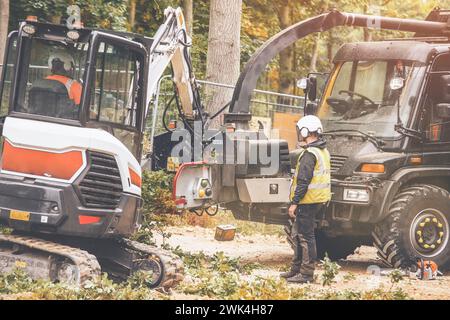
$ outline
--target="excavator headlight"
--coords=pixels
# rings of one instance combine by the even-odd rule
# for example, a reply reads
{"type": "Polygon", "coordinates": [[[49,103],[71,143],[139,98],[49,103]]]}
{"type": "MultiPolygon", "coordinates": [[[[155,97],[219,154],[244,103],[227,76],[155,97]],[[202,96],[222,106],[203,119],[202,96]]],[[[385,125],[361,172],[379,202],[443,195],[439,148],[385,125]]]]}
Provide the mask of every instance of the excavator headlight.
{"type": "Polygon", "coordinates": [[[22,29],[26,34],[31,35],[35,34],[36,30],[35,26],[30,24],[25,24],[27,25],[24,25],[22,29]]]}

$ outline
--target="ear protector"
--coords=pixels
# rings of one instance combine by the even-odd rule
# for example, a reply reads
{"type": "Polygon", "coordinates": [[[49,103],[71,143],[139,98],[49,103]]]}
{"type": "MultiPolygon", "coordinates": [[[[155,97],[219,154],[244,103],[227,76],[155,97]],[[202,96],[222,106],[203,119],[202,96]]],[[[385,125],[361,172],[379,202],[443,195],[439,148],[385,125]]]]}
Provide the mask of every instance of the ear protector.
{"type": "Polygon", "coordinates": [[[305,127],[304,127],[300,129],[300,133],[301,137],[305,138],[308,137],[309,133],[309,129],[305,127]]]}
{"type": "MultiPolygon", "coordinates": [[[[300,132],[301,137],[305,138],[309,136],[310,132],[308,128],[304,127],[302,127],[299,132],[300,132]]],[[[318,128],[317,133],[320,134],[322,133],[322,129],[320,128],[318,128]]]]}

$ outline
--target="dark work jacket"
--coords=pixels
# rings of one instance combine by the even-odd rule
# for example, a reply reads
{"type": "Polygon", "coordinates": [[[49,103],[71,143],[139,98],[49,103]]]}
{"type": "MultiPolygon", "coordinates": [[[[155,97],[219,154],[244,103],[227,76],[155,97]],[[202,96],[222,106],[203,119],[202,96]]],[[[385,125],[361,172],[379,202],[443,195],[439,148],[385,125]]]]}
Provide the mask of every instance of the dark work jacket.
{"type": "MultiPolygon", "coordinates": [[[[300,160],[299,164],[296,169],[299,172],[296,172],[297,180],[297,185],[295,189],[292,204],[299,204],[299,203],[305,195],[307,193],[308,187],[313,177],[314,173],[314,169],[317,161],[315,155],[310,152],[305,151],[300,160]]],[[[314,147],[322,149],[326,148],[326,141],[320,137],[318,140],[314,142],[303,147],[303,148],[314,147]]]]}

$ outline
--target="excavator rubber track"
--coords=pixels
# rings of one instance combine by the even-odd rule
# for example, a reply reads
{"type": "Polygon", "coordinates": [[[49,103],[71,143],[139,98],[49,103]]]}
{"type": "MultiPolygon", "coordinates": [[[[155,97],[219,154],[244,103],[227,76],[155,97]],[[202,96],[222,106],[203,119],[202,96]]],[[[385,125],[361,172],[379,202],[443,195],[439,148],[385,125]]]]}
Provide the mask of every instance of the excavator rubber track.
{"type": "MultiPolygon", "coordinates": [[[[27,251],[47,254],[49,258],[62,258],[70,261],[76,268],[74,283],[70,283],[77,286],[83,286],[88,281],[95,281],[101,272],[100,266],[95,256],[83,250],[65,245],[29,236],[13,235],[8,235],[0,234],[0,245],[14,245],[27,251]]],[[[19,253],[17,256],[17,261],[21,262],[21,257],[19,253]]],[[[16,263],[16,266],[20,266],[20,263],[16,263]]],[[[49,279],[50,277],[51,270],[49,270],[49,279]]]]}
{"type": "Polygon", "coordinates": [[[141,255],[157,260],[162,267],[162,276],[154,286],[160,288],[169,289],[174,287],[178,285],[184,278],[184,268],[183,263],[180,257],[166,250],[160,248],[135,241],[128,239],[121,239],[120,241],[124,247],[128,250],[133,251],[141,255]]]}

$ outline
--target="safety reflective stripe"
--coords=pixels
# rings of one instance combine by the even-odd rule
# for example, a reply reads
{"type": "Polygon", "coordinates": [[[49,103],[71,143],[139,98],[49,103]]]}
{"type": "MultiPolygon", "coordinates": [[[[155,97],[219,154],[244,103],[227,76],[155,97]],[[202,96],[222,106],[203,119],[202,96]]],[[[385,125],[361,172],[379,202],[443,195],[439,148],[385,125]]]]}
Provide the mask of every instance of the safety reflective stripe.
{"type": "Polygon", "coordinates": [[[311,183],[310,185],[309,183],[308,189],[324,189],[329,187],[332,185],[329,183],[311,183]]]}
{"type": "MultiPolygon", "coordinates": [[[[324,162],[325,160],[321,153],[321,151],[319,151],[315,148],[308,148],[308,151],[314,154],[318,163],[318,168],[317,173],[321,175],[324,174],[328,174],[326,173],[331,172],[331,170],[326,168],[326,166],[324,162]]],[[[329,152],[326,150],[322,151],[325,152],[329,152]]]]}
{"type": "Polygon", "coordinates": [[[70,96],[71,90],[71,88],[74,81],[73,79],[69,79],[64,83],[66,84],[64,84],[70,96]]]}

